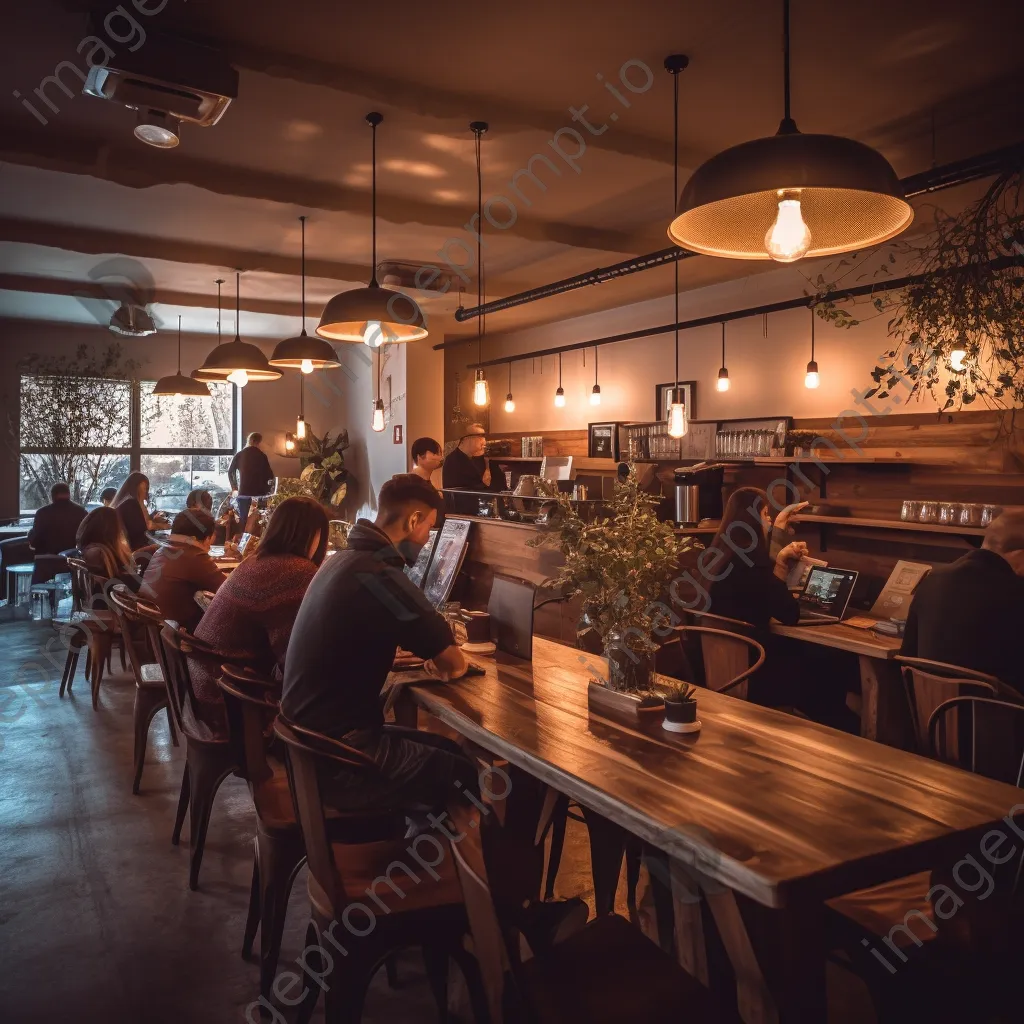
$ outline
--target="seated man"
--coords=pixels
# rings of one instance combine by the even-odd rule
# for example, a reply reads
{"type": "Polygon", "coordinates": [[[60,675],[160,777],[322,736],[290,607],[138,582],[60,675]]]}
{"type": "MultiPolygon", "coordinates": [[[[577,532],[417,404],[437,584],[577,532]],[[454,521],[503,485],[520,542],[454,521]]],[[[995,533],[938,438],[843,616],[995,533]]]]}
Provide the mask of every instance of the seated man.
{"type": "Polygon", "coordinates": [[[466,663],[445,620],[401,571],[404,565],[414,563],[420,548],[425,544],[441,506],[440,494],[426,481],[410,474],[393,477],[381,488],[375,522],[360,519],[348,535],[348,547],[325,562],[309,586],[297,616],[287,650],[281,708],[283,715],[298,725],[326,734],[370,754],[382,769],[382,783],[370,787],[364,774],[340,770],[326,799],[341,809],[355,809],[373,805],[417,804],[443,809],[461,786],[476,791],[475,767],[454,743],[433,735],[385,726],[380,696],[399,646],[426,660],[435,673],[452,680],[466,673],[466,663]]]}
{"type": "Polygon", "coordinates": [[[981,550],[972,550],[949,565],[937,567],[918,584],[909,612],[900,654],[953,664],[992,675],[1024,693],[1024,654],[1019,631],[1024,620],[1024,582],[1017,573],[1024,574],[1024,512],[1004,512],[987,527],[981,550]]]}
{"type": "Polygon", "coordinates": [[[75,548],[78,527],[87,514],[86,509],[71,500],[71,492],[67,483],[59,482],[50,487],[51,503],[42,507],[36,511],[33,523],[28,535],[28,540],[36,555],[56,555],[75,548]]]}
{"type": "Polygon", "coordinates": [[[187,494],[186,503],[186,509],[202,509],[207,512],[212,513],[213,509],[213,496],[208,490],[202,489],[194,489],[187,494]]]}
{"type": "Polygon", "coordinates": [[[410,453],[413,464],[412,474],[420,477],[428,482],[432,482],[432,476],[442,465],[443,460],[441,444],[433,438],[427,437],[422,437],[415,440],[411,447],[410,453]]]}
{"type": "Polygon", "coordinates": [[[196,593],[203,590],[216,591],[227,579],[209,555],[216,527],[215,519],[203,509],[191,509],[179,513],[173,521],[168,542],[158,547],[145,570],[139,596],[156,604],[165,618],[176,621],[193,633],[202,616],[202,611],[195,600],[196,593]]]}

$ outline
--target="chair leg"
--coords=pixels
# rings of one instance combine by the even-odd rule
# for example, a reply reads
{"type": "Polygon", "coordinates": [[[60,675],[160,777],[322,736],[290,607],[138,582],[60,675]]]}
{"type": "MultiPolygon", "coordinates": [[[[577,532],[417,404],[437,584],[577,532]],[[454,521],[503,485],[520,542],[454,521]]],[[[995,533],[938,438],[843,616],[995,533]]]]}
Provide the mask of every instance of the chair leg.
{"type": "Polygon", "coordinates": [[[164,706],[166,707],[167,713],[168,728],[171,741],[173,746],[178,747],[180,746],[176,729],[174,723],[174,719],[166,697],[165,696],[164,706]]]}
{"type": "Polygon", "coordinates": [[[164,689],[154,690],[136,687],[133,714],[134,742],[134,766],[135,770],[132,791],[136,796],[139,792],[148,742],[149,729],[153,718],[161,708],[166,707],[167,701],[164,689]]]}
{"type": "MultiPolygon", "coordinates": [[[[320,984],[309,984],[306,998],[296,1011],[295,1024],[307,1024],[312,1016],[316,1006],[321,990],[320,984]]],[[[307,926],[305,941],[305,949],[325,950],[324,941],[314,921],[310,920],[307,926]]],[[[316,958],[315,971],[320,976],[325,976],[328,971],[327,959],[314,952],[312,956],[316,958]]],[[[332,973],[330,985],[337,985],[337,978],[332,973]]],[[[312,970],[314,966],[307,957],[305,961],[308,968],[312,970]]],[[[334,970],[339,970],[335,963],[334,970]]]]}
{"type": "Polygon", "coordinates": [[[249,960],[251,956],[256,934],[260,924],[260,884],[259,861],[256,841],[254,839],[253,870],[248,910],[241,953],[242,959],[249,960]]]}
{"type": "Polygon", "coordinates": [[[446,947],[437,943],[432,942],[422,947],[423,958],[428,979],[438,1011],[438,1020],[444,1024],[448,1017],[448,986],[449,952],[446,947]]]}
{"type": "Polygon", "coordinates": [[[189,808],[190,833],[189,837],[190,859],[189,885],[194,892],[198,887],[199,874],[212,807],[220,784],[237,768],[229,751],[216,748],[188,748],[188,757],[190,764],[190,784],[191,792],[189,808]]]}
{"type": "Polygon", "coordinates": [[[626,841],[625,852],[627,888],[626,893],[627,906],[631,919],[635,919],[637,910],[636,900],[640,877],[642,858],[642,846],[631,837],[626,841]]]}
{"type": "Polygon", "coordinates": [[[585,807],[583,811],[588,828],[595,895],[595,909],[598,917],[614,912],[615,898],[625,847],[625,833],[621,828],[585,807]]]}
{"type": "Polygon", "coordinates": [[[72,681],[76,671],[79,658],[79,651],[73,647],[69,647],[60,685],[59,697],[63,697],[66,692],[70,691],[72,681]]]}
{"type": "Polygon", "coordinates": [[[191,791],[189,766],[186,760],[183,772],[178,805],[172,837],[172,845],[179,846],[180,835],[189,804],[191,791]]]}
{"type": "Polygon", "coordinates": [[[546,874],[544,900],[554,900],[554,887],[559,868],[564,845],[567,823],[567,800],[563,805],[556,809],[551,825],[551,835],[546,874]]]}
{"type": "Polygon", "coordinates": [[[258,828],[256,840],[256,856],[258,864],[260,909],[259,914],[261,939],[260,956],[260,994],[269,999],[276,972],[284,928],[288,901],[295,875],[305,858],[305,849],[299,828],[287,832],[272,834],[258,828]]]}
{"type": "MultiPolygon", "coordinates": [[[[119,646],[119,655],[122,672],[126,670],[125,644],[131,641],[122,636],[119,646]]],[[[109,660],[108,662],[108,668],[109,666],[109,660]]]]}
{"type": "Polygon", "coordinates": [[[97,639],[96,649],[93,653],[92,662],[91,690],[93,711],[98,710],[98,702],[100,686],[102,682],[104,658],[105,656],[109,667],[110,642],[107,637],[97,639]]]}

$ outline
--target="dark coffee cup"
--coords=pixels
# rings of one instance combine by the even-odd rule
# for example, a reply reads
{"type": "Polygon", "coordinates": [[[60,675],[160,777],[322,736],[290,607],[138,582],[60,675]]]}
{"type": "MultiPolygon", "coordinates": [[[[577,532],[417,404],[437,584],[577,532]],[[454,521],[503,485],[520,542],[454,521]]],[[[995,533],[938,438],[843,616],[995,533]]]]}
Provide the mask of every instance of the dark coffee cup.
{"type": "Polygon", "coordinates": [[[463,620],[466,626],[467,642],[471,644],[486,644],[491,642],[490,627],[490,616],[488,612],[482,611],[463,611],[463,620]]]}

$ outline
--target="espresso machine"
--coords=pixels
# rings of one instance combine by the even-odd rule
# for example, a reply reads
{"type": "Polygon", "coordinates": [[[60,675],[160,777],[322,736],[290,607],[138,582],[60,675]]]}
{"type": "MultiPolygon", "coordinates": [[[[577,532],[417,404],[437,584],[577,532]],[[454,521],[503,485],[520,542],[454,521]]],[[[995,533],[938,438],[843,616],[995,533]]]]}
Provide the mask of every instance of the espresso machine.
{"type": "Polygon", "coordinates": [[[692,466],[677,468],[674,472],[674,521],[681,526],[696,526],[702,520],[721,520],[723,508],[722,494],[724,463],[699,463],[692,466]]]}

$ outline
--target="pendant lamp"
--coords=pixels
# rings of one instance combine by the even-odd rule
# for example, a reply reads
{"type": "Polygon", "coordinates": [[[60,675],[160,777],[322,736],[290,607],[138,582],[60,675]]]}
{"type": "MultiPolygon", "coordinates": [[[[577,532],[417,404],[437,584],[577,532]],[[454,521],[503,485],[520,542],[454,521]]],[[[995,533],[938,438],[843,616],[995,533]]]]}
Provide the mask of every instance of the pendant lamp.
{"type": "MultiPolygon", "coordinates": [[[[191,372],[190,377],[195,380],[207,383],[222,381],[224,378],[218,374],[206,372],[200,367],[191,372]]],[[[218,347],[220,346],[222,338],[221,324],[222,320],[222,286],[225,279],[216,279],[215,283],[218,291],[218,308],[217,325],[218,347]]]]}
{"type": "Polygon", "coordinates": [[[234,340],[224,345],[219,344],[208,356],[206,362],[199,370],[218,379],[227,380],[241,387],[252,381],[260,382],[276,380],[282,376],[282,372],[269,364],[265,355],[257,346],[242,341],[239,332],[240,302],[240,271],[236,271],[236,332],[234,340]]]}
{"type": "Polygon", "coordinates": [[[559,369],[559,383],[555,393],[554,403],[555,407],[562,408],[566,406],[566,399],[564,390],[562,386],[562,355],[560,351],[558,355],[559,369]]]}
{"type": "MultiPolygon", "coordinates": [[[[686,434],[688,427],[684,393],[679,383],[679,264],[677,260],[673,262],[674,272],[674,356],[675,384],[670,393],[668,409],[668,433],[670,437],[680,439],[686,434]]],[[[673,201],[678,193],[678,183],[679,161],[678,155],[679,117],[679,74],[687,66],[688,60],[684,55],[673,55],[666,59],[665,67],[673,75],[673,115],[674,119],[673,136],[674,143],[673,162],[673,201]]]]}
{"type": "Polygon", "coordinates": [[[811,310],[811,358],[806,367],[805,382],[805,387],[809,389],[815,389],[819,387],[820,383],[820,377],[817,363],[815,360],[815,325],[816,315],[812,305],[811,310]]]}
{"type": "Polygon", "coordinates": [[[301,305],[302,327],[299,336],[280,341],[269,360],[269,365],[281,368],[298,369],[305,375],[317,369],[337,368],[341,365],[333,346],[321,338],[308,336],[305,325],[306,316],[305,285],[306,275],[305,252],[305,236],[306,216],[300,216],[301,230],[301,305]]]}
{"type": "MultiPolygon", "coordinates": [[[[488,123],[474,120],[469,126],[475,137],[475,152],[478,192],[477,228],[476,232],[478,247],[477,260],[478,310],[483,304],[483,286],[484,276],[482,252],[483,215],[482,206],[482,136],[488,129],[488,123]]],[[[473,397],[474,405],[478,407],[487,407],[490,401],[489,387],[483,367],[476,369],[473,397]]],[[[477,316],[478,328],[478,362],[482,360],[482,342],[485,326],[485,318],[482,313],[477,316]]]]}
{"type": "Polygon", "coordinates": [[[371,278],[368,286],[339,293],[330,300],[324,310],[316,331],[319,336],[330,341],[362,342],[371,347],[378,347],[384,342],[414,342],[428,335],[424,316],[417,303],[410,297],[400,292],[381,287],[376,280],[377,256],[376,227],[376,128],[383,120],[383,114],[372,112],[365,117],[372,130],[372,259],[371,278]]]}
{"type": "Polygon", "coordinates": [[[718,373],[717,388],[718,392],[725,392],[729,390],[730,384],[729,372],[726,366],[725,347],[725,342],[726,326],[724,320],[721,326],[722,338],[722,351],[721,366],[718,373]]]}
{"type": "Polygon", "coordinates": [[[178,319],[178,368],[176,374],[162,377],[156,383],[151,394],[158,396],[177,396],[210,397],[211,393],[206,383],[183,375],[181,371],[181,315],[178,319]]]}
{"type": "Polygon", "coordinates": [[[377,397],[374,403],[371,425],[373,431],[378,432],[382,432],[385,428],[384,405],[381,394],[381,373],[382,353],[378,348],[377,357],[377,397]]]}
{"type": "Polygon", "coordinates": [[[783,0],[784,114],[776,135],[737,145],[709,159],[694,172],[679,196],[676,215],[667,232],[679,246],[698,253],[728,258],[788,262],[858,250],[884,242],[906,229],[914,217],[894,170],[879,152],[859,142],[838,136],[800,133],[790,113],[790,33],[789,0],[783,0]]]}
{"type": "Polygon", "coordinates": [[[601,389],[598,380],[598,348],[595,346],[595,382],[590,395],[590,404],[595,407],[601,405],[601,389]]]}
{"type": "Polygon", "coordinates": [[[504,406],[504,411],[507,413],[513,413],[515,410],[515,404],[512,392],[512,363],[509,361],[508,368],[509,381],[508,384],[508,391],[504,406]]]}

